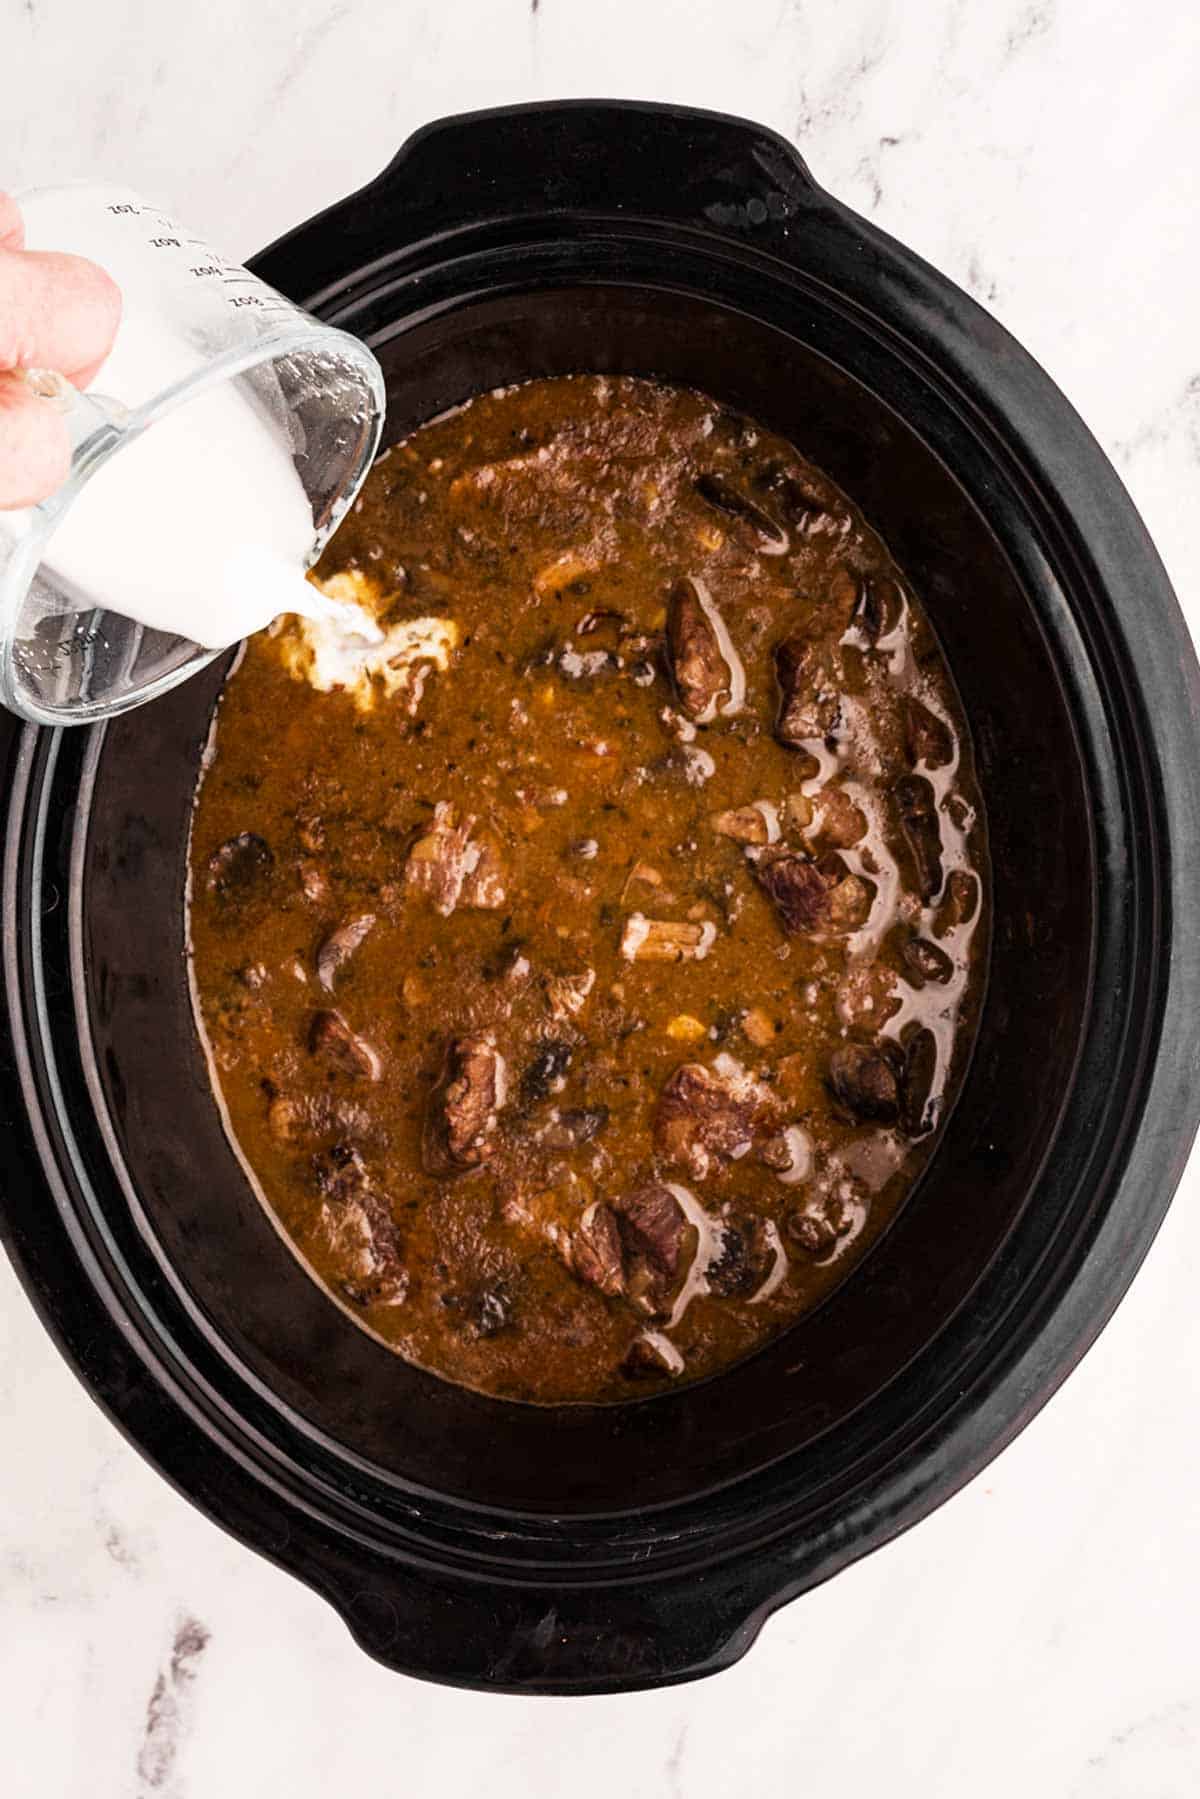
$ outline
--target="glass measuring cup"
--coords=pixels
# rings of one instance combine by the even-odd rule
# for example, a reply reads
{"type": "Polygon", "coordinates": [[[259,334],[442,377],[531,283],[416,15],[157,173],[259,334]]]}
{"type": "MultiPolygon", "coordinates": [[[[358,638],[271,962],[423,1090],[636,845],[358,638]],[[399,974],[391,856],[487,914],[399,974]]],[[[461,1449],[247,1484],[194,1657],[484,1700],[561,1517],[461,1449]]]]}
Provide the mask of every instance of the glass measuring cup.
{"type": "Polygon", "coordinates": [[[65,250],[87,256],[107,269],[123,291],[123,315],[114,348],[88,393],[79,393],[49,370],[29,377],[64,413],[74,449],[68,478],[58,492],[34,507],[0,514],[0,703],[36,723],[56,725],[95,721],[129,709],[168,690],[283,605],[238,624],[227,611],[181,631],[172,593],[186,570],[162,557],[160,599],[143,587],[135,617],[122,613],[121,545],[134,564],[156,478],[169,478],[160,450],[195,488],[194,532],[219,535],[229,520],[205,515],[206,498],[268,496],[284,503],[297,572],[311,565],[349,507],[376,453],[385,405],[383,374],[361,341],[322,324],[127,188],[83,183],[19,194],[27,248],[65,250]],[[135,508],[121,470],[149,476],[135,508]]]}

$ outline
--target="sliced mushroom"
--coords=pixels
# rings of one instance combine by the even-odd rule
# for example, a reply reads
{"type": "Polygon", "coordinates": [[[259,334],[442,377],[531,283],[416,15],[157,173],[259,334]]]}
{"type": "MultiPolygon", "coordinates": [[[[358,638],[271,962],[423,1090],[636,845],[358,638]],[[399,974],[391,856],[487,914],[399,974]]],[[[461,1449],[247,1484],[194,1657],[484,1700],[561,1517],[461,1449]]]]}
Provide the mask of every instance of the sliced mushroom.
{"type": "Polygon", "coordinates": [[[912,937],[901,946],[900,955],[906,971],[922,985],[928,982],[943,984],[951,980],[954,972],[954,965],[950,956],[937,945],[924,938],[912,937]]]}
{"type": "Polygon", "coordinates": [[[914,1032],[905,1046],[901,1093],[900,1122],[905,1133],[913,1139],[929,1134],[936,1122],[937,1100],[935,1089],[938,1061],[937,1044],[932,1032],[924,1027],[914,1032]]]}
{"type": "Polygon", "coordinates": [[[329,991],[333,991],[337,975],[366,939],[376,922],[375,915],[368,913],[344,921],[334,928],[321,942],[316,952],[316,964],[319,983],[329,991]]]}
{"type": "Polygon", "coordinates": [[[925,777],[911,773],[897,781],[894,791],[904,834],[914,861],[920,893],[927,902],[936,896],[942,885],[941,841],[933,787],[925,777]]]}
{"type": "Polygon", "coordinates": [[[670,593],[667,617],[667,651],[672,674],[681,709],[693,723],[709,723],[715,715],[719,702],[730,693],[730,673],[723,655],[715,626],[706,612],[693,583],[685,579],[675,584],[670,593]]]}
{"type": "Polygon", "coordinates": [[[208,887],[226,899],[246,898],[269,875],[274,863],[274,855],[268,843],[256,833],[244,832],[225,841],[213,852],[208,861],[208,887]]]}
{"type": "Polygon", "coordinates": [[[380,1055],[365,1039],[354,1032],[340,1012],[328,1009],[316,1012],[311,1021],[308,1039],[309,1049],[332,1069],[355,1079],[378,1081],[383,1073],[380,1055]]]}
{"type": "Polygon", "coordinates": [[[727,477],[714,471],[701,474],[694,483],[696,493],[704,502],[737,524],[744,539],[753,546],[777,555],[788,547],[788,535],[770,515],[727,477]]]}
{"type": "Polygon", "coordinates": [[[936,769],[952,763],[954,752],[953,738],[949,726],[920,701],[910,696],[906,699],[904,712],[905,742],[910,763],[914,766],[921,764],[936,769]]]}
{"type": "Polygon", "coordinates": [[[829,1086],[838,1102],[858,1120],[885,1123],[895,1122],[899,1114],[900,1089],[895,1070],[888,1059],[880,1052],[858,1044],[848,1044],[835,1050],[830,1060],[829,1086]]]}
{"type": "Polygon", "coordinates": [[[872,576],[863,578],[858,603],[852,620],[864,638],[872,645],[889,636],[900,624],[904,610],[903,595],[897,583],[889,576],[872,576]]]}
{"type": "Polygon", "coordinates": [[[504,1059],[487,1037],[476,1035],[453,1039],[448,1045],[442,1073],[428,1100],[422,1143],[422,1155],[427,1172],[440,1175],[460,1174],[482,1166],[495,1153],[497,1118],[506,1098],[506,1074],[504,1059]]]}
{"type": "Polygon", "coordinates": [[[704,1271],[709,1290],[724,1298],[748,1298],[760,1287],[770,1272],[774,1259],[770,1241],[764,1221],[758,1217],[732,1216],[723,1222],[720,1251],[704,1271]]]}
{"type": "Polygon", "coordinates": [[[950,930],[970,921],[974,917],[979,897],[979,886],[975,876],[966,870],[958,869],[950,872],[946,879],[946,892],[935,921],[935,934],[942,937],[950,930]]]}

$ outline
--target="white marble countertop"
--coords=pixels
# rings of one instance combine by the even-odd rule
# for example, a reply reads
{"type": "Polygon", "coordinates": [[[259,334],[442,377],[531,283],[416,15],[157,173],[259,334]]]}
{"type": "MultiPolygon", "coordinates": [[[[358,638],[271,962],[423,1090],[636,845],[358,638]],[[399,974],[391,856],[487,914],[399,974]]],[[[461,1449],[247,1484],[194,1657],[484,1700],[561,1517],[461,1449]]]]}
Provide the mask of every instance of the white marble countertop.
{"type": "MultiPolygon", "coordinates": [[[[0,1258],[0,1788],[7,1799],[230,1799],[276,1792],[312,1799],[357,1785],[379,1794],[705,1799],[735,1791],[970,1799],[1193,1799],[1200,1786],[1200,1205],[1200,1167],[1194,1162],[1149,1261],[1111,1327],[1055,1400],[974,1484],[908,1535],[775,1617],[746,1661],[716,1680],[648,1695],[576,1701],[475,1697],[396,1678],[364,1659],[327,1605],[213,1528],[141,1463],[69,1375],[0,1258]]],[[[1114,457],[1200,625],[1200,346],[1197,337],[1200,14],[1176,0],[736,0],[310,0],[145,7],[140,0],[9,0],[0,11],[0,185],[108,175],[173,201],[179,214],[231,254],[247,253],[374,174],[414,126],[443,113],[520,99],[597,93],[681,100],[755,116],[798,141],[819,180],[976,292],[1052,371],[1114,457]]]]}

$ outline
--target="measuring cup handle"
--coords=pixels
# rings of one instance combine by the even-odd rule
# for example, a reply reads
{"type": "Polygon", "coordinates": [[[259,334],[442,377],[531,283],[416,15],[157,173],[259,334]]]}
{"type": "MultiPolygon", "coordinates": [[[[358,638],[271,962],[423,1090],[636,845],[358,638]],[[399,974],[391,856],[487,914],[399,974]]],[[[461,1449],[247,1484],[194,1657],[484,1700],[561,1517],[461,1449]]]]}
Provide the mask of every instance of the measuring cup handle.
{"type": "MultiPolygon", "coordinates": [[[[128,418],[127,408],[120,402],[102,395],[80,390],[57,371],[34,367],[21,371],[21,378],[39,400],[61,414],[68,432],[71,449],[71,464],[68,481],[86,473],[97,459],[108,451],[124,433],[128,418]]],[[[52,495],[40,503],[44,507],[54,505],[56,496],[52,495]]]]}

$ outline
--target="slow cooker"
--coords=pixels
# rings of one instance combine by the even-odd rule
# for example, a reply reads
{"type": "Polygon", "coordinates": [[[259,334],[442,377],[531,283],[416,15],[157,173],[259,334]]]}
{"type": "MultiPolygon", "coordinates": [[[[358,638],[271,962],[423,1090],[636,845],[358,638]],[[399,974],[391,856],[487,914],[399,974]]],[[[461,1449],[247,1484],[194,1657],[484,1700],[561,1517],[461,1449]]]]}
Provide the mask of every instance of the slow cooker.
{"type": "Polygon", "coordinates": [[[988,989],[971,1068],[931,1166],[890,1230],[829,1300],[749,1361],[678,1393],[612,1406],[530,1408],[456,1388],[396,1358],[328,1301],[278,1236],[225,1137],[192,1018],[182,912],[190,803],[226,658],[159,702],[101,727],[54,733],[5,721],[0,1229],[26,1290],[81,1379],[140,1452],[209,1517],[329,1598],[365,1650],[397,1670],[476,1688],[581,1693],[645,1687],[714,1672],[745,1653],[767,1614],[915,1522],[976,1473],[1044,1403],[1101,1330],[1144,1256],[1180,1175],[1198,1116],[1200,678],[1176,599],[1127,494],[1082,422],[1032,359],[960,289],[822,191],[789,143],[751,124],[678,107],[582,101],[446,119],[416,134],[375,182],[275,243],[255,264],[269,283],[373,347],[388,377],[390,441],[479,390],[537,375],[614,370],[694,385],[792,438],[860,504],[926,603],[963,696],[986,798],[993,856],[994,926],[988,989]]]}

